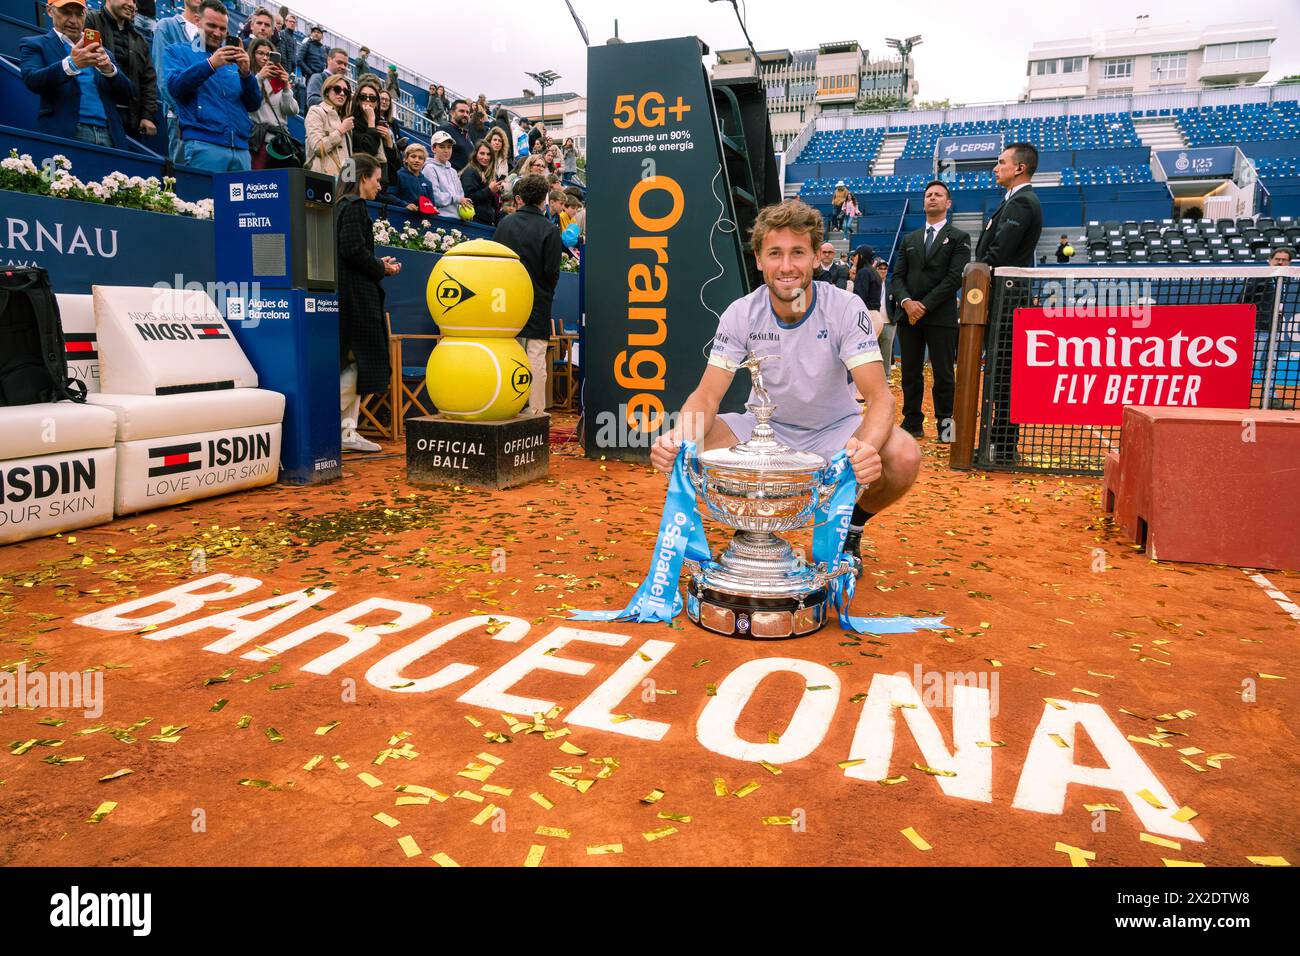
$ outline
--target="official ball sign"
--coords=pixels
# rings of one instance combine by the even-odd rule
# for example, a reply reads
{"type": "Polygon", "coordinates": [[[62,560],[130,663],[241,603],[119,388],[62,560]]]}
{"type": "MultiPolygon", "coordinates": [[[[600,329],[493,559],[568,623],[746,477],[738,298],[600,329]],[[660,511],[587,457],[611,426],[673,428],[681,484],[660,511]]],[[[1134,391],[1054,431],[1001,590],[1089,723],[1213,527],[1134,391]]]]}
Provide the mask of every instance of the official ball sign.
{"type": "Polygon", "coordinates": [[[1095,308],[1088,310],[1016,308],[1013,321],[1011,421],[1018,424],[1120,425],[1125,405],[1236,408],[1250,408],[1255,309],[1252,305],[1153,306],[1135,310],[1127,307],[1095,308]]]}

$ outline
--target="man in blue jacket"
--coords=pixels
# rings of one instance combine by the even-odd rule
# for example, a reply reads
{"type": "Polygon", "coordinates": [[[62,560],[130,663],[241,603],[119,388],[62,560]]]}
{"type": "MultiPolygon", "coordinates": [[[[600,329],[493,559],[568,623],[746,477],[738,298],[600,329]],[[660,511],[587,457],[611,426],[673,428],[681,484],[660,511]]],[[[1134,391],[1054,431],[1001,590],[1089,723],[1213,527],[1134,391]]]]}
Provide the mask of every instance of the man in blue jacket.
{"type": "Polygon", "coordinates": [[[153,35],[151,51],[154,69],[157,78],[158,94],[166,115],[169,156],[173,164],[180,165],[184,162],[180,132],[174,104],[168,90],[164,66],[164,53],[167,47],[176,43],[195,45],[201,43],[199,25],[201,0],[184,0],[184,7],[181,13],[158,22],[153,35]]]}
{"type": "Polygon", "coordinates": [[[164,51],[164,71],[169,92],[175,104],[184,144],[184,161],[186,165],[215,172],[247,170],[252,167],[247,143],[251,130],[250,112],[257,111],[262,101],[260,86],[252,74],[249,58],[242,46],[226,44],[228,15],[222,0],[202,0],[199,25],[204,45],[198,49],[182,44],[173,44],[164,51]]]}
{"type": "Polygon", "coordinates": [[[54,25],[49,32],[40,36],[23,38],[20,42],[21,73],[26,86],[41,97],[36,123],[39,131],[52,135],[120,149],[130,148],[116,106],[130,104],[134,91],[125,73],[119,69],[101,43],[83,43],[86,9],[81,0],[50,0],[46,11],[54,25]]]}

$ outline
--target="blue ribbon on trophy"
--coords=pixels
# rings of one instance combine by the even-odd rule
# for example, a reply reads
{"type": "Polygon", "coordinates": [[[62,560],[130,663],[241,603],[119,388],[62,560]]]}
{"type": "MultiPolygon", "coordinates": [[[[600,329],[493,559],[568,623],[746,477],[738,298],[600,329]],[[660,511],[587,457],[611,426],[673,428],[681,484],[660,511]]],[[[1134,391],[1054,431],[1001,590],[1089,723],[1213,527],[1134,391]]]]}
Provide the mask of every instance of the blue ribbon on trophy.
{"type": "Polygon", "coordinates": [[[569,619],[592,621],[670,622],[683,610],[683,601],[678,585],[683,564],[687,558],[704,564],[710,561],[711,553],[697,508],[696,490],[686,475],[687,462],[695,456],[695,442],[683,441],[673,466],[658,534],[647,575],[624,608],[612,611],[573,611],[569,619]]]}

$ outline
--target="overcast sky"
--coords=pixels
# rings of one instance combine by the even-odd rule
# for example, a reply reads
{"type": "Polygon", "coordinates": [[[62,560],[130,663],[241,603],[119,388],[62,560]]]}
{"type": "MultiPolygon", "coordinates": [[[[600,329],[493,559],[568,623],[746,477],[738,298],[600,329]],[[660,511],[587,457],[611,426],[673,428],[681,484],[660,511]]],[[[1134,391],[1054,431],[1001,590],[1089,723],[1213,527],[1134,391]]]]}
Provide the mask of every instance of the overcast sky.
{"type": "MultiPolygon", "coordinates": [[[[1006,0],[934,0],[912,3],[842,0],[838,3],[800,3],[789,0],[748,0],[747,25],[756,49],[815,47],[820,42],[855,39],[874,55],[887,53],[884,37],[924,36],[913,55],[922,98],[968,103],[1016,100],[1023,91],[1028,48],[1035,41],[1079,36],[1133,25],[1136,14],[1149,14],[1153,24],[1212,24],[1233,21],[1272,20],[1280,34],[1272,49],[1273,69],[1265,81],[1300,72],[1300,2],[1293,0],[1055,0],[1017,5],[1006,0]]],[[[440,0],[301,0],[290,5],[309,11],[327,26],[466,95],[488,94],[489,100],[520,95],[524,86],[536,86],[524,73],[552,69],[563,77],[553,90],[586,93],[586,50],[563,0],[501,0],[486,4],[440,0]]],[[[714,51],[746,45],[730,3],[704,0],[571,0],[594,45],[606,42],[618,21],[620,38],[630,41],[697,35],[714,51]]]]}

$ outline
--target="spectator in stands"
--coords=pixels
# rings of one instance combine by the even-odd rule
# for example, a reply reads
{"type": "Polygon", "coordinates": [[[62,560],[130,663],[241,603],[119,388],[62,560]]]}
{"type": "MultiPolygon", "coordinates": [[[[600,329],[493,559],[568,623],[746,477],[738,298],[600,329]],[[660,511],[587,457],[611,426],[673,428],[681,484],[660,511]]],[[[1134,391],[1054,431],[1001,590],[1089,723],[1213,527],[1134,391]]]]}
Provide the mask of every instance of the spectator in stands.
{"type": "Polygon", "coordinates": [[[928,348],[933,372],[932,395],[939,442],[947,443],[953,440],[952,416],[955,393],[955,365],[958,336],[957,296],[960,290],[963,270],[970,259],[970,236],[950,223],[951,193],[946,183],[936,180],[928,184],[923,195],[924,226],[904,236],[894,263],[893,295],[908,320],[897,325],[897,335],[902,351],[902,380],[904,399],[902,428],[916,438],[924,437],[923,393],[925,356],[928,348]]]}
{"type": "MultiPolygon", "coordinates": [[[[1035,248],[1042,232],[1042,209],[1031,182],[1038,165],[1038,151],[1032,144],[1020,142],[1006,145],[994,169],[995,181],[1006,191],[1004,200],[994,212],[979,237],[974,259],[995,268],[1005,266],[1033,268],[1035,248]]],[[[1019,426],[1010,422],[1010,373],[997,378],[992,397],[993,414],[988,441],[993,448],[993,462],[998,465],[1014,465],[1019,459],[1018,450],[1019,426]]]]}
{"type": "Polygon", "coordinates": [[[1268,265],[1272,267],[1287,267],[1292,264],[1294,257],[1294,251],[1288,247],[1277,247],[1273,251],[1268,261],[1268,265]]]}
{"type": "Polygon", "coordinates": [[[251,165],[253,169],[281,168],[301,165],[301,157],[289,147],[293,145],[288,128],[289,118],[298,114],[298,107],[290,82],[290,77],[282,65],[273,61],[271,54],[276,51],[272,40],[255,36],[249,43],[248,54],[262,93],[262,102],[258,109],[250,114],[252,125],[250,140],[251,165]]]}
{"type": "Polygon", "coordinates": [[[304,78],[309,79],[326,70],[328,59],[328,52],[322,43],[323,29],[320,25],[313,25],[310,30],[308,40],[301,45],[297,63],[299,70],[304,78]]]}
{"type": "Polygon", "coordinates": [[[544,148],[543,142],[546,138],[547,130],[544,122],[539,120],[528,129],[528,150],[529,154],[541,152],[544,148]]]}
{"type": "Polygon", "coordinates": [[[580,237],[585,239],[585,205],[580,197],[566,190],[565,204],[569,223],[577,223],[580,237]]]}
{"type": "Polygon", "coordinates": [[[137,7],[136,0],[104,0],[103,10],[87,13],[85,23],[86,27],[100,31],[103,45],[131,82],[134,93],[129,103],[116,106],[123,126],[128,135],[154,136],[158,131],[154,120],[158,104],[157,82],[151,54],[151,37],[140,32],[135,25],[137,7]]]}
{"type": "Polygon", "coordinates": [[[138,31],[150,41],[156,24],[157,11],[156,6],[156,0],[137,0],[137,14],[138,20],[136,24],[138,31]]]}
{"type": "Polygon", "coordinates": [[[880,278],[882,286],[880,309],[885,318],[885,327],[890,340],[888,353],[882,351],[887,376],[892,366],[893,360],[896,349],[897,310],[894,304],[894,299],[889,290],[888,278],[888,263],[882,258],[878,257],[872,262],[872,267],[880,278]]]}
{"type": "Polygon", "coordinates": [[[277,39],[277,46],[282,58],[282,65],[291,76],[297,72],[299,60],[299,49],[300,45],[296,32],[297,20],[296,15],[288,11],[287,7],[282,6],[280,10],[285,26],[279,31],[277,39]]]}
{"type": "Polygon", "coordinates": [[[167,121],[168,151],[170,161],[177,166],[183,163],[182,143],[180,125],[176,117],[175,107],[167,87],[167,77],[164,70],[163,57],[166,48],[175,43],[201,43],[199,25],[201,0],[184,0],[184,9],[180,14],[166,19],[157,24],[154,34],[151,53],[158,86],[159,97],[163,105],[167,121]]]}
{"type": "Polygon", "coordinates": [[[819,249],[819,262],[815,265],[813,273],[813,280],[827,282],[840,288],[846,288],[848,269],[837,260],[834,246],[829,242],[824,242],[819,249]]]}
{"type": "Polygon", "coordinates": [[[492,149],[485,140],[479,140],[475,145],[471,160],[462,170],[460,176],[465,197],[474,204],[474,221],[487,225],[495,225],[498,198],[504,188],[504,181],[495,178],[492,149]]]}
{"type": "Polygon", "coordinates": [[[1062,234],[1059,238],[1058,246],[1055,255],[1057,264],[1066,264],[1072,259],[1073,249],[1069,254],[1065,251],[1070,245],[1068,235],[1062,234]]]}
{"type": "Polygon", "coordinates": [[[548,196],[547,183],[543,177],[531,173],[521,179],[515,191],[520,207],[499,225],[493,238],[518,254],[530,277],[533,287],[533,305],[529,318],[520,333],[520,343],[527,353],[532,374],[532,382],[528,406],[529,413],[542,414],[546,407],[547,352],[553,331],[552,316],[552,302],[559,275],[563,247],[559,231],[548,221],[542,207],[548,196]]]}
{"type": "Polygon", "coordinates": [[[460,207],[470,209],[472,214],[473,204],[466,199],[460,177],[451,164],[454,146],[452,135],[442,130],[437,130],[431,138],[432,155],[423,170],[423,176],[430,182],[435,206],[443,216],[458,217],[460,207]]]}
{"type": "Polygon", "coordinates": [[[515,154],[520,157],[529,155],[530,151],[530,143],[529,138],[531,130],[531,121],[526,118],[521,117],[518,122],[520,132],[515,140],[515,154]]]}
{"type": "Polygon", "coordinates": [[[248,37],[246,47],[255,39],[263,39],[273,43],[275,30],[273,16],[269,10],[259,7],[249,18],[246,22],[248,29],[248,37]]]}
{"type": "Polygon", "coordinates": [[[355,62],[355,75],[359,83],[362,76],[372,71],[368,63],[368,59],[371,52],[367,46],[362,46],[359,51],[357,59],[355,62]]]}
{"type": "Polygon", "coordinates": [[[548,218],[562,231],[568,226],[566,201],[568,197],[557,184],[552,184],[548,195],[547,212],[548,218]]]}
{"type": "Polygon", "coordinates": [[[844,181],[840,179],[836,184],[832,199],[833,212],[830,227],[834,231],[842,228],[843,217],[842,204],[851,196],[844,181]]]}
{"type": "Polygon", "coordinates": [[[347,52],[341,48],[336,47],[329,51],[325,70],[314,75],[309,79],[307,89],[307,105],[309,109],[322,102],[321,87],[326,78],[330,76],[347,76],[348,71],[349,57],[347,52]]]}
{"type": "Polygon", "coordinates": [[[373,452],[381,450],[378,445],[360,437],[356,432],[362,396],[386,392],[391,373],[384,307],[385,295],[381,285],[384,278],[400,273],[401,264],[390,255],[375,259],[373,225],[366,203],[377,198],[381,190],[382,171],[374,157],[359,152],[349,164],[354,174],[344,178],[338,189],[336,228],[337,279],[339,314],[341,437],[343,451],[373,452]]]}
{"type": "Polygon", "coordinates": [[[54,26],[47,34],[20,40],[21,73],[26,87],[41,97],[36,126],[40,132],[108,147],[127,148],[126,135],[116,105],[129,105],[134,92],[127,74],[118,68],[109,52],[98,42],[84,43],[86,8],[79,0],[51,0],[45,9],[54,26]]]}
{"type": "Polygon", "coordinates": [[[515,149],[514,137],[511,129],[509,112],[503,107],[497,107],[491,127],[501,129],[505,139],[507,168],[514,163],[515,149]]]}
{"type": "Polygon", "coordinates": [[[507,216],[518,210],[517,199],[513,192],[505,192],[502,196],[502,200],[498,218],[498,225],[507,216]]]}
{"type": "Polygon", "coordinates": [[[562,180],[566,186],[571,184],[576,180],[579,154],[573,139],[570,137],[565,139],[561,149],[562,171],[562,180]]]}
{"type": "Polygon", "coordinates": [[[470,107],[467,100],[460,98],[451,103],[449,121],[440,125],[438,129],[449,134],[452,138],[453,150],[451,160],[452,166],[458,170],[463,169],[469,162],[473,149],[473,144],[467,132],[470,122],[470,107]]]}
{"type": "Polygon", "coordinates": [[[845,200],[841,208],[842,220],[845,242],[850,241],[851,234],[855,231],[855,224],[860,215],[860,211],[854,196],[850,194],[845,200]]]}
{"type": "Polygon", "coordinates": [[[226,45],[228,14],[222,0],[202,0],[200,23],[203,41],[199,48],[180,43],[169,46],[164,53],[164,67],[169,91],[176,108],[184,142],[183,154],[186,165],[215,172],[248,170],[251,165],[248,140],[252,125],[248,115],[261,107],[262,95],[257,78],[253,76],[247,52],[239,46],[226,45]]]}
{"type": "Polygon", "coordinates": [[[510,170],[508,135],[497,126],[493,125],[490,129],[486,140],[492,153],[492,175],[495,180],[504,180],[508,177],[510,170]]]}
{"type": "Polygon", "coordinates": [[[397,183],[398,156],[390,127],[379,120],[379,108],[381,88],[380,81],[374,74],[367,73],[360,78],[353,101],[352,117],[354,122],[351,136],[353,154],[364,153],[376,158],[383,169],[382,184],[386,190],[397,183]]]}
{"type": "Polygon", "coordinates": [[[489,115],[479,104],[471,104],[471,117],[469,125],[466,131],[471,141],[476,142],[485,138],[490,124],[489,115]]]}
{"type": "Polygon", "coordinates": [[[393,103],[395,104],[401,101],[401,88],[399,79],[397,73],[397,66],[393,64],[389,64],[386,73],[384,90],[388,92],[393,103]]]}
{"type": "Polygon", "coordinates": [[[322,86],[323,101],[308,109],[305,124],[306,149],[308,168],[318,172],[338,177],[351,156],[351,137],[354,121],[351,111],[351,87],[346,77],[335,75],[329,77],[322,86]]]}
{"type": "Polygon", "coordinates": [[[420,143],[412,143],[406,147],[403,158],[403,166],[398,170],[397,185],[391,192],[405,205],[408,212],[422,212],[433,215],[437,210],[437,203],[434,201],[432,183],[421,174],[428,160],[428,153],[420,143]],[[427,200],[427,208],[421,208],[421,198],[427,200]]]}
{"type": "Polygon", "coordinates": [[[446,96],[444,87],[436,84],[430,84],[428,99],[426,106],[425,115],[435,128],[446,121],[449,114],[449,106],[446,96]]]}
{"type": "Polygon", "coordinates": [[[395,149],[399,155],[403,154],[409,142],[406,132],[395,118],[394,99],[388,88],[380,91],[379,117],[381,121],[387,125],[392,133],[395,149]]]}
{"type": "Polygon", "coordinates": [[[851,291],[862,300],[871,317],[874,331],[880,344],[882,355],[889,355],[888,348],[892,348],[893,330],[887,323],[887,319],[882,309],[881,282],[880,276],[872,264],[875,258],[874,250],[870,246],[864,245],[855,250],[852,261],[852,280],[851,291]]]}

